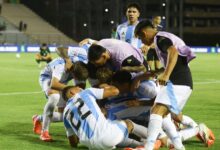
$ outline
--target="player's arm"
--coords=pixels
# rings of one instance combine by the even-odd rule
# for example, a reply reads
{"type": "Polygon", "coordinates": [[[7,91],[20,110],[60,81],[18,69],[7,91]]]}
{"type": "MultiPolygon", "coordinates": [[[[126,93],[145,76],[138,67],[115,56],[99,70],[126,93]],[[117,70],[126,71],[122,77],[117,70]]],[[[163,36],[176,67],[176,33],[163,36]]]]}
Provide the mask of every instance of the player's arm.
{"type": "Polygon", "coordinates": [[[62,47],[57,47],[56,49],[56,53],[65,60],[65,70],[67,71],[71,70],[70,69],[73,65],[73,64],[71,60],[68,55],[68,47],[66,47],[60,46],[62,47]]]}
{"type": "Polygon", "coordinates": [[[96,44],[98,41],[88,38],[85,39],[80,42],[79,41],[79,46],[83,46],[85,44],[96,44]]]}
{"type": "Polygon", "coordinates": [[[114,86],[106,84],[101,84],[99,87],[104,89],[103,95],[103,99],[109,97],[113,96],[117,96],[119,93],[119,89],[114,86]]]}
{"type": "Polygon", "coordinates": [[[130,90],[131,92],[135,91],[135,88],[136,90],[139,86],[141,81],[145,80],[149,80],[149,78],[157,76],[154,74],[156,73],[150,72],[146,72],[144,73],[139,75],[135,77],[133,81],[132,82],[130,90]]]}
{"type": "Polygon", "coordinates": [[[121,68],[121,70],[125,70],[129,72],[142,72],[140,71],[146,72],[146,67],[143,65],[139,65],[141,66],[125,66],[121,68]]]}
{"type": "Polygon", "coordinates": [[[58,79],[55,77],[53,77],[51,81],[50,87],[53,89],[60,91],[64,89],[67,85],[66,85],[62,83],[60,83],[59,79],[58,79]]]}
{"type": "Polygon", "coordinates": [[[176,64],[178,57],[178,51],[174,45],[173,44],[171,40],[167,38],[162,38],[162,40],[160,40],[159,39],[158,44],[161,48],[160,48],[162,52],[168,53],[167,54],[167,61],[166,66],[164,72],[161,76],[158,77],[159,84],[161,85],[165,85],[167,81],[168,81],[171,74],[176,64]]]}
{"type": "Polygon", "coordinates": [[[77,136],[76,135],[72,135],[68,137],[70,145],[72,146],[70,147],[76,148],[79,142],[79,140],[77,136]]]}

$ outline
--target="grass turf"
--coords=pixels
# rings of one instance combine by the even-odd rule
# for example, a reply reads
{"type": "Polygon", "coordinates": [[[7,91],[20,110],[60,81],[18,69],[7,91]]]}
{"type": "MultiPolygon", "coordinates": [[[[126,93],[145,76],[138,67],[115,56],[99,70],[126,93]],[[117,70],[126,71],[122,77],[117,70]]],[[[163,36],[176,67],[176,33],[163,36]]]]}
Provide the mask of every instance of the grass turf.
{"type": "MultiPolygon", "coordinates": [[[[40,70],[34,60],[34,54],[21,54],[21,58],[16,58],[14,53],[0,53],[0,84],[1,82],[0,91],[0,150],[30,150],[48,149],[46,150],[55,149],[59,150],[66,149],[70,149],[70,147],[65,136],[65,132],[62,123],[52,123],[51,126],[50,131],[55,141],[50,143],[46,143],[39,140],[39,136],[32,133],[32,121],[31,119],[32,115],[42,113],[45,102],[44,94],[39,92],[41,91],[38,80],[40,70]],[[32,94],[26,94],[22,92],[37,92],[32,94]]],[[[193,118],[198,122],[203,122],[207,124],[207,126],[211,128],[215,134],[216,138],[215,144],[209,149],[212,150],[220,150],[220,75],[220,64],[219,66],[220,55],[216,54],[198,54],[196,59],[191,62],[190,64],[193,76],[194,84],[194,88],[193,93],[186,105],[183,112],[193,118]]],[[[186,144],[186,149],[193,150],[204,150],[206,149],[203,144],[194,138],[184,143],[186,144]]],[[[80,147],[77,149],[85,149],[84,147],[80,147]]]]}

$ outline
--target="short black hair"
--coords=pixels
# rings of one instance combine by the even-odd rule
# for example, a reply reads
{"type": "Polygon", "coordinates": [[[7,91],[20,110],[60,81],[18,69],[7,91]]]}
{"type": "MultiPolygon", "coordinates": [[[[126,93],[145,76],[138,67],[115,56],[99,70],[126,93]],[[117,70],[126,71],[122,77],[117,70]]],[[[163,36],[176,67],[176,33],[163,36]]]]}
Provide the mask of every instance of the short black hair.
{"type": "Polygon", "coordinates": [[[151,20],[147,19],[143,19],[145,20],[140,21],[137,25],[134,32],[135,33],[135,37],[136,36],[140,35],[142,29],[147,27],[154,28],[154,27],[151,20]]]}
{"type": "Polygon", "coordinates": [[[126,7],[126,12],[127,10],[127,9],[132,7],[136,8],[139,12],[140,13],[141,12],[141,8],[139,4],[137,3],[129,3],[126,7]]]}
{"type": "Polygon", "coordinates": [[[100,84],[104,83],[108,83],[107,84],[111,83],[111,81],[113,74],[114,74],[112,70],[106,67],[101,67],[97,69],[96,76],[100,83],[100,84]]]}
{"type": "Polygon", "coordinates": [[[114,74],[112,78],[112,82],[115,82],[121,84],[127,83],[131,83],[132,79],[131,73],[127,71],[123,70],[119,70],[121,71],[118,71],[114,74]]]}
{"type": "Polygon", "coordinates": [[[68,99],[67,95],[66,95],[69,90],[70,89],[76,86],[68,86],[63,89],[61,94],[64,101],[67,101],[68,99]]]}
{"type": "Polygon", "coordinates": [[[87,79],[89,75],[87,65],[84,63],[80,61],[76,61],[73,65],[73,73],[76,79],[79,80],[83,81],[87,79]]]}
{"type": "Polygon", "coordinates": [[[88,58],[90,62],[92,61],[96,61],[97,60],[101,57],[102,53],[106,52],[106,49],[103,47],[99,45],[94,44],[92,45],[91,45],[88,51],[89,51],[88,54],[88,58]]]}

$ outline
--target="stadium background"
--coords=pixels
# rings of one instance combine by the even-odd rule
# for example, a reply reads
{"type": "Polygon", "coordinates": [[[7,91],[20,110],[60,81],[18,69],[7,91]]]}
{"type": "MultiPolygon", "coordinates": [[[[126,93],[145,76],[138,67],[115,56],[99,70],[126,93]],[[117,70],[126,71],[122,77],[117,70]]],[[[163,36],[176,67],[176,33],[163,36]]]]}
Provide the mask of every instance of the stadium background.
{"type": "MultiPolygon", "coordinates": [[[[135,1],[127,0],[30,0],[9,0],[2,4],[2,10],[0,18],[0,28],[1,32],[0,37],[0,52],[5,52],[0,54],[0,68],[1,70],[0,79],[1,84],[0,89],[0,150],[21,149],[70,149],[67,141],[65,138],[65,133],[61,123],[51,125],[51,131],[53,136],[56,141],[52,143],[44,143],[39,140],[37,136],[32,133],[32,127],[31,116],[36,113],[42,113],[42,109],[45,103],[44,97],[38,84],[39,69],[34,60],[34,54],[24,52],[37,52],[40,44],[43,42],[49,43],[52,52],[57,44],[75,45],[84,38],[89,37],[99,40],[99,39],[111,37],[112,30],[120,23],[125,21],[124,10],[127,3],[135,1]],[[35,16],[49,26],[48,29],[38,22],[29,14],[39,14],[35,16]],[[20,21],[27,23],[27,29],[23,32],[19,28],[20,21]],[[21,59],[15,57],[15,53],[20,53],[21,59]],[[53,31],[49,29],[56,27],[53,31]],[[39,26],[40,30],[34,26],[39,26]]],[[[149,0],[134,0],[142,7],[141,18],[149,18],[153,15],[160,15],[164,18],[163,22],[167,30],[176,34],[183,38],[186,43],[193,47],[195,52],[203,52],[197,55],[197,59],[190,64],[192,69],[195,85],[193,94],[185,108],[184,112],[192,117],[197,121],[206,123],[214,132],[217,139],[215,145],[209,149],[220,150],[220,130],[219,126],[220,122],[220,100],[220,79],[219,54],[220,50],[219,46],[220,34],[220,0],[157,0],[153,1],[149,0]]],[[[207,149],[200,143],[195,138],[186,143],[186,149],[190,149],[200,150],[207,149]]],[[[57,57],[55,53],[52,57],[57,57]]]]}

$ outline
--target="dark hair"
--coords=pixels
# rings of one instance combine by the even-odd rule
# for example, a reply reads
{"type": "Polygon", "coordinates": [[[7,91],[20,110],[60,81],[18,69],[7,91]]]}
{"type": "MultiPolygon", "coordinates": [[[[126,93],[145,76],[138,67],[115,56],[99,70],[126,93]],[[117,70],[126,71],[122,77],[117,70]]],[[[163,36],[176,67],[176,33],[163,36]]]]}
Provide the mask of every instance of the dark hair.
{"type": "Polygon", "coordinates": [[[130,72],[123,70],[119,70],[121,71],[118,71],[114,74],[112,78],[112,82],[116,82],[120,84],[129,83],[131,83],[132,79],[132,77],[130,73],[130,72]]]}
{"type": "Polygon", "coordinates": [[[87,79],[89,74],[88,72],[87,65],[84,63],[80,61],[78,61],[74,63],[73,66],[73,73],[76,79],[79,80],[83,80],[83,81],[87,79]]]}
{"type": "Polygon", "coordinates": [[[100,83],[100,84],[104,83],[108,83],[108,85],[111,81],[113,75],[113,71],[110,69],[106,67],[102,67],[98,69],[96,73],[96,76],[100,83]]]}
{"type": "Polygon", "coordinates": [[[68,86],[63,89],[61,94],[64,101],[67,101],[68,99],[67,95],[66,95],[69,90],[70,89],[76,86],[68,86]]]}
{"type": "Polygon", "coordinates": [[[126,12],[127,10],[127,9],[132,7],[136,8],[139,12],[140,14],[141,10],[140,5],[136,3],[129,3],[126,8],[126,12]]]}
{"type": "Polygon", "coordinates": [[[92,45],[91,45],[88,51],[90,51],[88,53],[88,57],[89,61],[96,61],[97,60],[101,57],[102,53],[103,53],[107,50],[105,48],[99,45],[94,44],[92,45]]]}
{"type": "Polygon", "coordinates": [[[137,25],[134,32],[135,33],[135,37],[136,36],[140,35],[142,29],[147,27],[154,28],[154,27],[151,20],[146,19],[141,21],[137,24],[137,25]]]}
{"type": "Polygon", "coordinates": [[[48,45],[46,43],[42,43],[42,46],[46,47],[48,45]]]}

